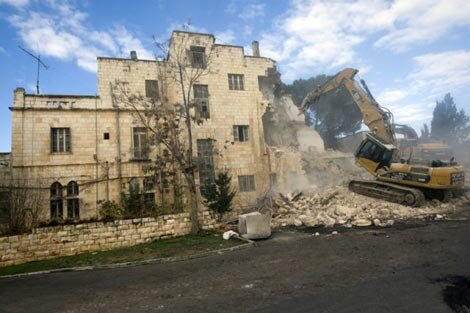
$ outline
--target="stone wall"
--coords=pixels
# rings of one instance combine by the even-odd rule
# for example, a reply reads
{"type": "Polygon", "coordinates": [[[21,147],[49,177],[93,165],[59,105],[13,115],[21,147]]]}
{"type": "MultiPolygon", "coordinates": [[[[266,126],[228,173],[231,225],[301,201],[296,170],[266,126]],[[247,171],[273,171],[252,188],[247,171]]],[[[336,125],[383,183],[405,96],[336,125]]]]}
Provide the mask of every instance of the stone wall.
{"type": "MultiPolygon", "coordinates": [[[[180,213],[182,214],[167,215],[154,218],[144,218],[121,220],[106,223],[102,222],[86,223],[81,224],[39,228],[32,234],[27,234],[12,236],[0,237],[0,267],[5,266],[75,254],[130,246],[158,239],[181,236],[189,234],[191,226],[189,213],[180,213]]],[[[216,226],[216,222],[211,216],[209,211],[201,212],[200,221],[203,229],[212,229],[216,226]]]]}

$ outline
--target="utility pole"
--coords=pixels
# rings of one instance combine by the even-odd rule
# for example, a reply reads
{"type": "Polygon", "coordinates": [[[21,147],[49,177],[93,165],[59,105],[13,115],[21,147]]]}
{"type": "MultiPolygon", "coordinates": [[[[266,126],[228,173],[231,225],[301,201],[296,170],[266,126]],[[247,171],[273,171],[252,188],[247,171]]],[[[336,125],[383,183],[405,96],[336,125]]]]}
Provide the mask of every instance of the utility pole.
{"type": "Polygon", "coordinates": [[[39,86],[40,68],[41,64],[47,71],[48,67],[48,66],[41,61],[39,53],[37,56],[25,49],[20,46],[17,46],[21,49],[26,53],[32,57],[36,60],[37,60],[37,81],[36,86],[37,94],[41,93],[40,92],[39,86]]]}

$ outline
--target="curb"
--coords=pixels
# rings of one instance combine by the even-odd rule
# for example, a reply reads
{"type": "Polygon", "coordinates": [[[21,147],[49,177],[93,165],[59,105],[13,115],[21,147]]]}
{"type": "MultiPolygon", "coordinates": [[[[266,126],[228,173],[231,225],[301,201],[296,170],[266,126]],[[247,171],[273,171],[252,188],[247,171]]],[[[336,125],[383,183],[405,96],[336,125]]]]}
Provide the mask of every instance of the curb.
{"type": "Polygon", "coordinates": [[[95,270],[110,269],[127,267],[134,266],[156,264],[172,263],[184,261],[201,258],[233,251],[244,249],[252,246],[256,246],[255,242],[251,240],[247,243],[236,246],[192,255],[150,259],[141,261],[119,263],[103,265],[63,268],[41,271],[24,273],[1,276],[0,275],[0,279],[13,278],[23,277],[28,276],[32,276],[44,274],[64,272],[76,272],[90,270],[95,270]]]}

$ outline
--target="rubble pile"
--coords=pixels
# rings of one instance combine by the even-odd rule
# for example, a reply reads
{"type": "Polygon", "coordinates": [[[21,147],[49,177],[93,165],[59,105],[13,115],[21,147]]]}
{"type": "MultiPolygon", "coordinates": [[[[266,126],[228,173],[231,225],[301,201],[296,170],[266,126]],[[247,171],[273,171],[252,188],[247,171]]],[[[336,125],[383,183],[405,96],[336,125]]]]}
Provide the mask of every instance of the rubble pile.
{"type": "Polygon", "coordinates": [[[391,203],[383,200],[368,197],[356,194],[341,186],[336,186],[317,194],[305,195],[301,193],[282,195],[274,199],[273,226],[275,227],[288,226],[292,225],[297,227],[304,226],[310,227],[319,226],[331,227],[335,225],[341,225],[345,227],[362,226],[379,226],[384,227],[393,225],[398,220],[413,218],[425,218],[431,216],[437,219],[445,218],[447,214],[454,212],[458,206],[469,200],[466,196],[456,199],[449,203],[442,203],[436,200],[427,202],[427,205],[419,208],[412,208],[395,203],[391,203]]]}

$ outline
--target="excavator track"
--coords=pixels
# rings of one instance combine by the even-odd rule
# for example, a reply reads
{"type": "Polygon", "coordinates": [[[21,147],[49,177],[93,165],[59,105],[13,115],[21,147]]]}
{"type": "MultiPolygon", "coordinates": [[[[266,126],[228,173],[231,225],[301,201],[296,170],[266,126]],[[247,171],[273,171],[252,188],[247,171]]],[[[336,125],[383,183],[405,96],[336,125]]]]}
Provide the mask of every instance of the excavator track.
{"type": "Polygon", "coordinates": [[[387,201],[401,204],[413,207],[419,207],[425,203],[425,197],[422,191],[418,189],[395,184],[378,181],[364,180],[351,180],[349,183],[349,190],[356,193],[367,196],[382,199],[387,201]]]}

